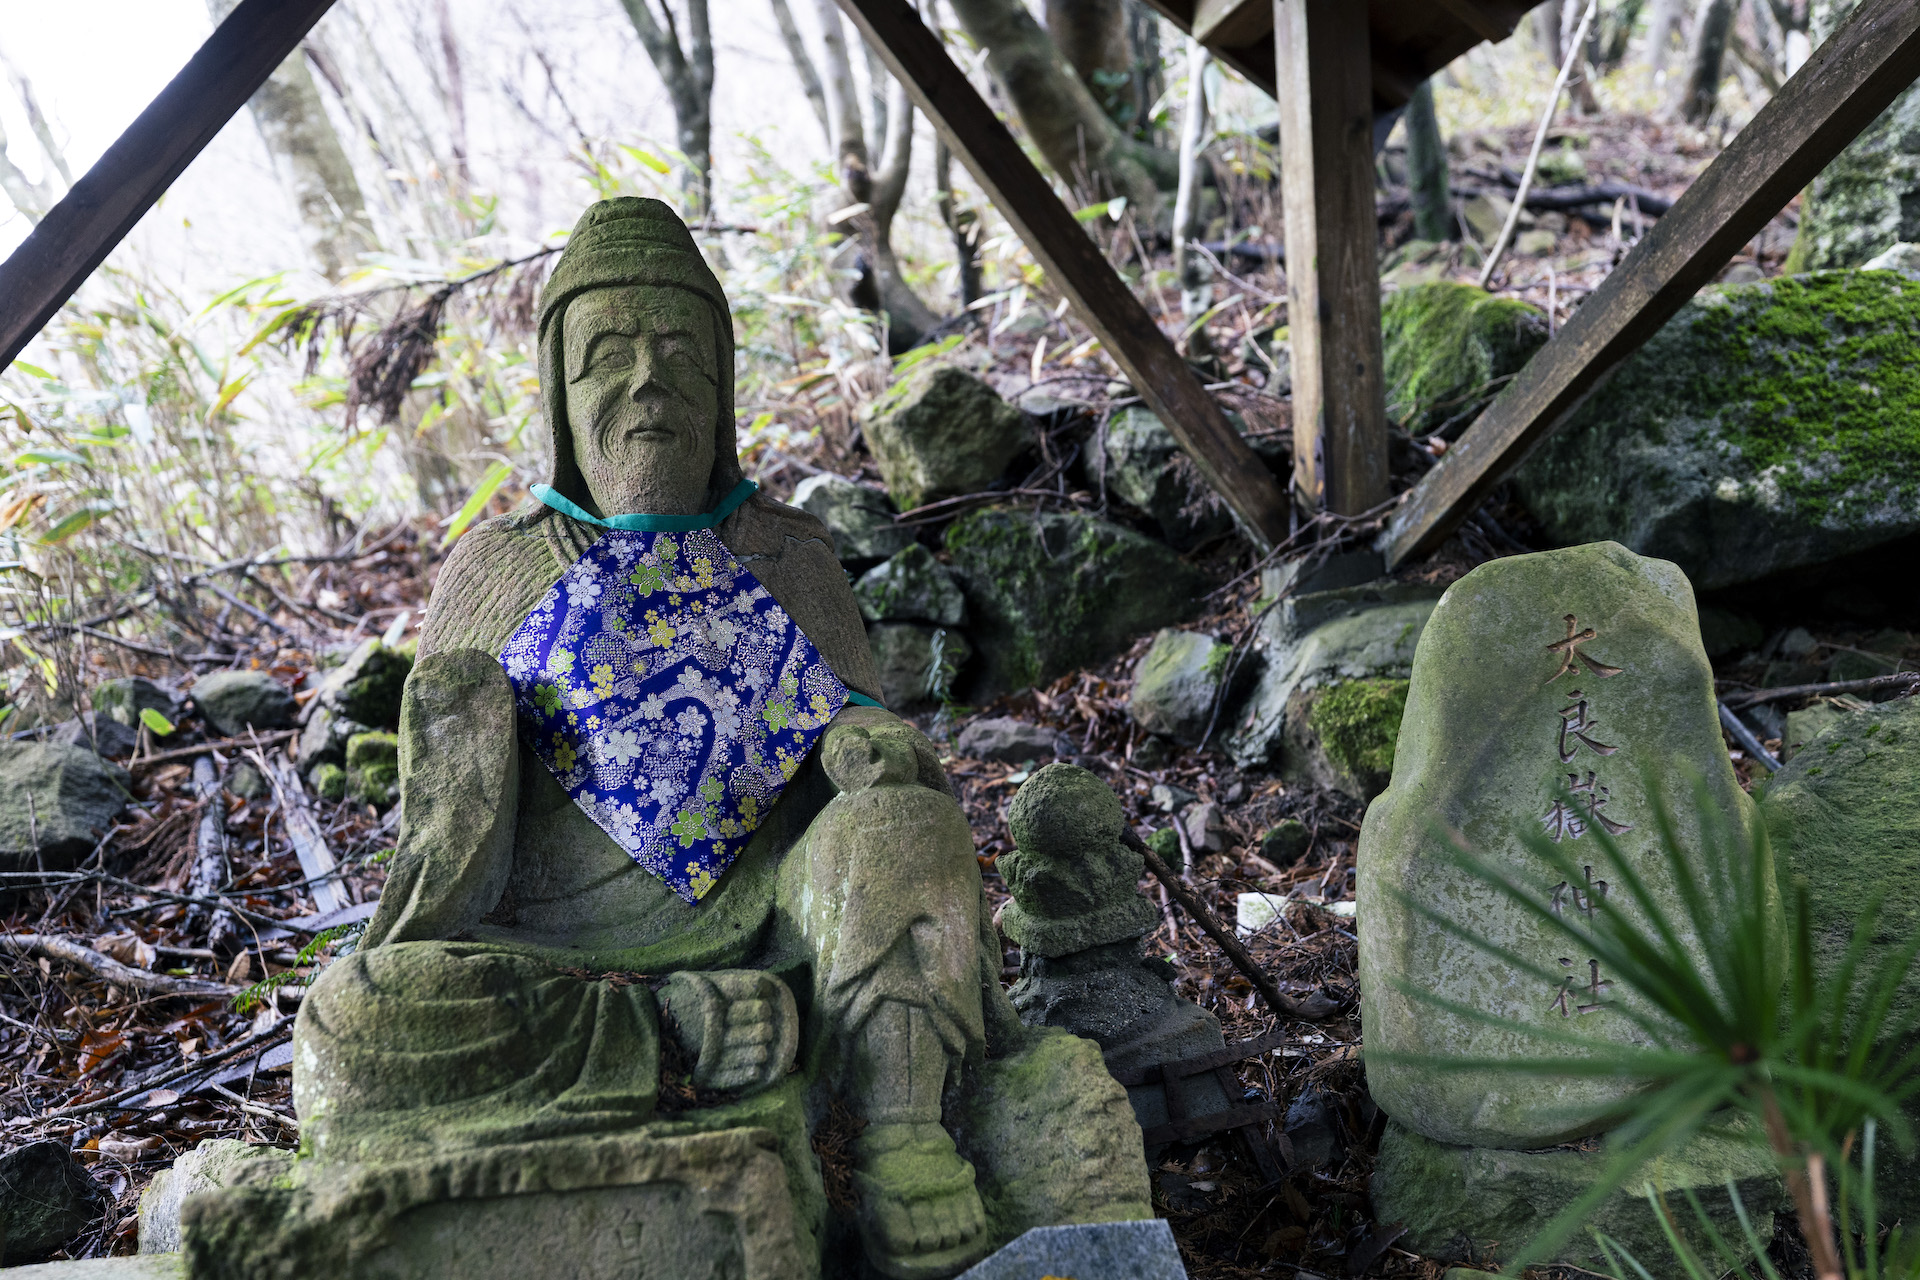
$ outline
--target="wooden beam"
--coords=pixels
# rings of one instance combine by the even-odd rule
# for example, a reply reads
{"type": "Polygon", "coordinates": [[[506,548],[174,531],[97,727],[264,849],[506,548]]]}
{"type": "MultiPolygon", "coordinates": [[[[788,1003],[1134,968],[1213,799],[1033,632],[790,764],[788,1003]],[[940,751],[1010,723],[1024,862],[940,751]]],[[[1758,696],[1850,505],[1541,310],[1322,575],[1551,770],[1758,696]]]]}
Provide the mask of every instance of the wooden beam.
{"type": "Polygon", "coordinates": [[[1863,0],[1848,21],[1823,44],[1697,179],[1655,226],[1410,493],[1385,532],[1380,543],[1389,567],[1432,552],[1524,458],[1529,450],[1567,418],[1617,365],[1646,341],[1920,74],[1920,0],[1863,0]]]}
{"type": "Polygon", "coordinates": [[[333,0],[242,0],[166,87],[47,215],[0,268],[0,369],[11,363],[224,125],[297,46],[333,0]]]}
{"type": "Polygon", "coordinates": [[[1304,510],[1354,514],[1383,503],[1389,494],[1373,163],[1373,107],[1366,7],[1348,0],[1273,0],[1293,385],[1293,497],[1304,510]]]}
{"type": "Polygon", "coordinates": [[[1268,550],[1288,535],[1285,494],[1161,330],[1010,134],[905,0],[837,0],[840,5],[1022,239],[1052,283],[1064,293],[1079,316],[1259,546],[1268,550]]]}
{"type": "Polygon", "coordinates": [[[1194,11],[1191,34],[1196,41],[1210,47],[1216,44],[1231,47],[1249,44],[1270,34],[1272,22],[1272,0],[1199,0],[1194,11]]]}

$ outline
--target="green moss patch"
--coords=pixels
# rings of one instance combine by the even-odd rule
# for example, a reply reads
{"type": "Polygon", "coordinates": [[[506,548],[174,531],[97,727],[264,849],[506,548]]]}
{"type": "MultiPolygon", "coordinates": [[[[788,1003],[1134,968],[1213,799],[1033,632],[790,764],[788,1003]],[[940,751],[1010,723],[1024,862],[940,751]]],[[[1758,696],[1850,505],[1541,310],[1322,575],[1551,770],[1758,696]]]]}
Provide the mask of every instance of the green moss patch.
{"type": "Polygon", "coordinates": [[[1438,280],[1393,292],[1382,304],[1382,328],[1388,413],[1417,435],[1448,427],[1448,435],[1456,434],[1548,338],[1546,319],[1539,309],[1516,299],[1494,297],[1472,285],[1438,280]]]}
{"type": "Polygon", "coordinates": [[[1349,681],[1330,687],[1315,700],[1308,719],[1330,761],[1347,773],[1357,776],[1368,774],[1391,775],[1395,745],[1408,694],[1409,680],[1383,678],[1349,681]]]}

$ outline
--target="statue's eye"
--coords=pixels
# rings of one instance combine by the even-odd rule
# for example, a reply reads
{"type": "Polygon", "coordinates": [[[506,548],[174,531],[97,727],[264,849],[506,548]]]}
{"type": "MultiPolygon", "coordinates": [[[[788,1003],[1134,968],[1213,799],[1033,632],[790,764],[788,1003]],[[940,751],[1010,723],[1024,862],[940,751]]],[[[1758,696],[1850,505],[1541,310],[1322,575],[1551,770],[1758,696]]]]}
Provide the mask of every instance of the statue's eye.
{"type": "Polygon", "coordinates": [[[623,335],[609,334],[598,338],[590,345],[582,372],[595,373],[611,372],[629,368],[634,364],[633,340],[623,335]]]}

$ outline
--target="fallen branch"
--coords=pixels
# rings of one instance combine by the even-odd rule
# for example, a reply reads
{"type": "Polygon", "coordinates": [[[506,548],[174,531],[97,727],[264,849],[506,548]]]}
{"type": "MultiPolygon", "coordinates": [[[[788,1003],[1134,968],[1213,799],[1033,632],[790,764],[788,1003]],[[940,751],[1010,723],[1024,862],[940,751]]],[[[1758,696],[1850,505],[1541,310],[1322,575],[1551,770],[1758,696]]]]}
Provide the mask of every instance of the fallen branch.
{"type": "MultiPolygon", "coordinates": [[[[44,889],[61,884],[77,884],[94,880],[158,900],[114,909],[110,914],[117,917],[172,904],[205,907],[212,910],[227,910],[265,928],[283,928],[300,932],[316,932],[297,922],[300,918],[280,919],[242,907],[225,897],[207,897],[177,893],[136,883],[98,871],[37,872],[0,872],[0,882],[7,882],[6,887],[21,889],[44,889]],[[10,882],[31,880],[39,883],[15,884],[10,882]]],[[[293,891],[306,886],[303,881],[286,885],[252,886],[245,890],[245,894],[264,894],[293,891]]]]}
{"type": "Polygon", "coordinates": [[[249,1051],[262,1051],[289,1037],[295,1015],[290,1014],[282,1017],[262,1032],[225,1048],[162,1071],[107,1097],[50,1111],[38,1118],[42,1120],[65,1118],[118,1107],[122,1103],[150,1092],[154,1089],[246,1055],[249,1051]]]}
{"type": "Polygon", "coordinates": [[[121,963],[70,938],[39,934],[0,934],[0,948],[18,955],[34,955],[70,964],[116,986],[166,995],[206,995],[233,996],[240,988],[205,979],[181,978],[135,968],[121,963]]]}
{"type": "Polygon", "coordinates": [[[1203,903],[1151,848],[1128,826],[1122,825],[1123,842],[1143,856],[1148,867],[1179,903],[1224,952],[1234,966],[1254,987],[1272,1012],[1281,1017],[1312,1021],[1323,1020],[1339,1007],[1322,993],[1316,992],[1305,1000],[1297,1000],[1280,991],[1236,938],[1226,931],[1203,903]]]}
{"type": "Polygon", "coordinates": [[[1844,694],[1869,693],[1898,688],[1910,692],[1920,687],[1920,672],[1898,672],[1857,680],[1808,684],[1730,693],[1720,699],[1730,709],[1803,697],[1820,697],[1844,694]]]}
{"type": "Polygon", "coordinates": [[[129,768],[139,768],[172,761],[187,759],[217,751],[237,750],[254,745],[271,745],[294,738],[299,731],[290,729],[261,734],[254,737],[221,739],[156,753],[129,761],[129,768]]]}

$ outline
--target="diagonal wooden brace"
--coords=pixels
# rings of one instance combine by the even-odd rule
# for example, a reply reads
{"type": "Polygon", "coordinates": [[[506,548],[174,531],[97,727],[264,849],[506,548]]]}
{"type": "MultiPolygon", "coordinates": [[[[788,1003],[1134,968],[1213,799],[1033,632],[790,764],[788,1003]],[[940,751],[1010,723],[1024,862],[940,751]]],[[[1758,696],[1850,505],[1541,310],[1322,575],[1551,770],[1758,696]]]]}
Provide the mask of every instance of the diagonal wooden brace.
{"type": "Polygon", "coordinates": [[[905,0],[838,0],[839,4],[1029,248],[1051,282],[1065,294],[1078,315],[1232,511],[1244,530],[1264,552],[1287,537],[1289,516],[1286,495],[1129,288],[1117,274],[1008,131],[905,0]]]}

